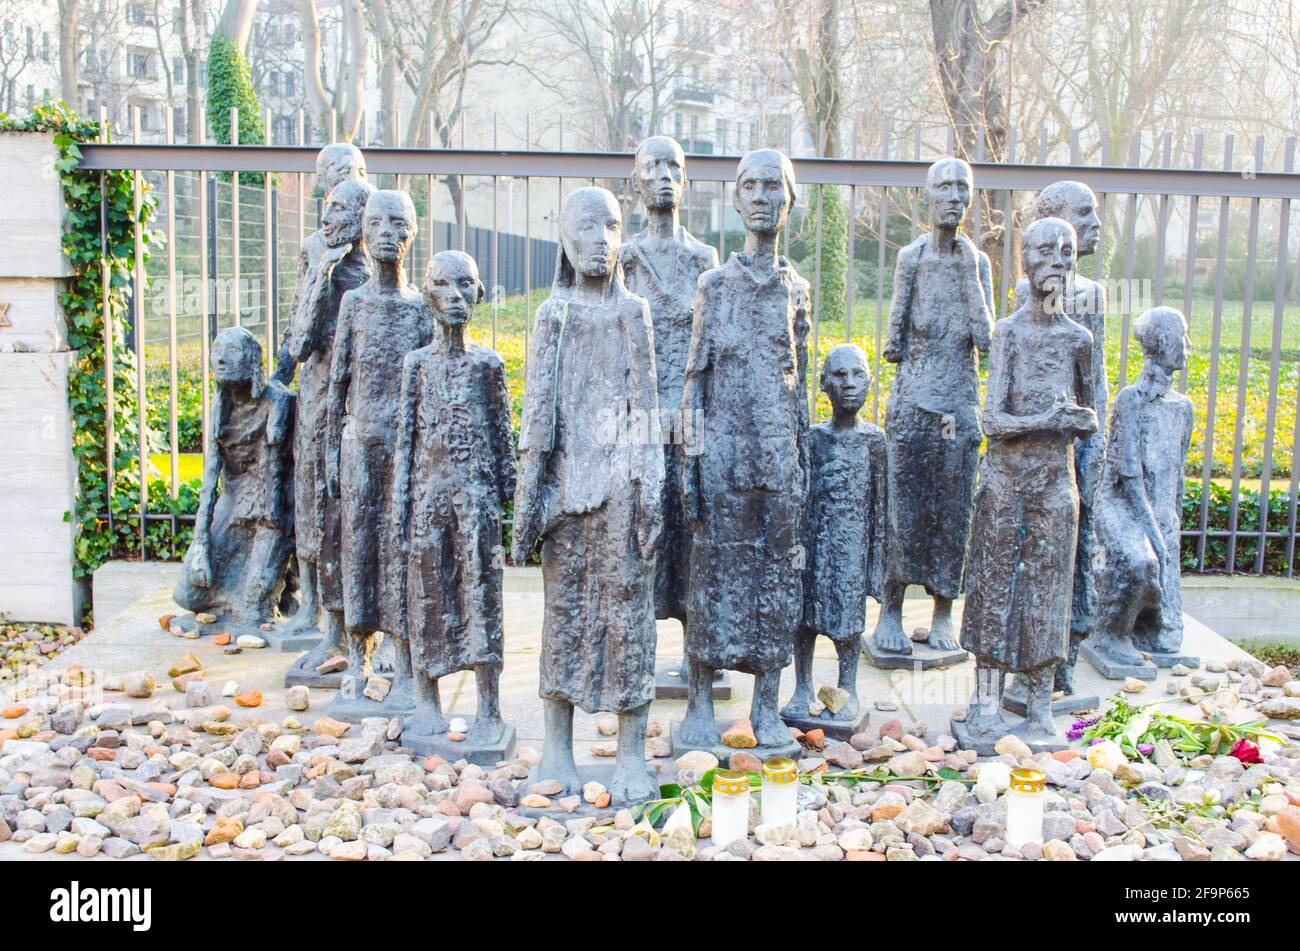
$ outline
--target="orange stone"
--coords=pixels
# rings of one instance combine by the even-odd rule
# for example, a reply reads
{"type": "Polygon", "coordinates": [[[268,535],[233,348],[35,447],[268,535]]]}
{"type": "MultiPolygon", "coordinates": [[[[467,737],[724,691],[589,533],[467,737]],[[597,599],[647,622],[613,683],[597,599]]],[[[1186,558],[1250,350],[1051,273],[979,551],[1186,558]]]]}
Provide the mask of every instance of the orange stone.
{"type": "Polygon", "coordinates": [[[0,744],[12,739],[19,739],[18,731],[15,729],[0,729],[0,744]]]}
{"type": "Polygon", "coordinates": [[[1060,762],[1065,763],[1069,762],[1075,759],[1081,758],[1082,754],[1077,749],[1067,749],[1051,753],[1052,758],[1060,762]]]}
{"type": "Polygon", "coordinates": [[[229,645],[231,643],[232,637],[228,631],[215,636],[213,640],[213,646],[222,647],[229,645]]]}
{"type": "Polygon", "coordinates": [[[876,806],[873,810],[871,816],[873,822],[893,819],[905,809],[904,805],[896,803],[883,803],[876,806]]]}
{"type": "Polygon", "coordinates": [[[815,749],[822,749],[825,744],[825,734],[823,729],[813,729],[804,734],[804,742],[809,746],[815,749]]]}
{"type": "Polygon", "coordinates": [[[733,770],[748,772],[762,772],[762,763],[756,756],[746,751],[739,750],[732,753],[728,760],[728,767],[733,770]]]}
{"type": "Polygon", "coordinates": [[[439,756],[428,756],[423,763],[423,768],[428,772],[432,772],[442,765],[447,764],[446,760],[439,756]]]}
{"type": "Polygon", "coordinates": [[[252,771],[243,775],[239,782],[240,789],[253,789],[258,788],[261,784],[261,774],[257,771],[252,771]]]}
{"type": "Polygon", "coordinates": [[[113,761],[116,756],[116,750],[107,748],[91,747],[86,752],[89,757],[98,761],[113,761]]]}
{"type": "Polygon", "coordinates": [[[237,788],[239,784],[239,778],[236,774],[230,773],[215,773],[209,780],[210,785],[220,789],[225,789],[229,790],[237,788]]]}
{"type": "Polygon", "coordinates": [[[174,785],[160,782],[150,782],[145,784],[148,789],[161,793],[170,799],[176,795],[176,788],[174,785]]]}
{"type": "Polygon", "coordinates": [[[743,717],[737,720],[722,734],[721,741],[724,746],[734,749],[752,749],[756,747],[757,743],[752,724],[749,718],[743,717]]]}
{"type": "Polygon", "coordinates": [[[6,719],[16,719],[24,716],[27,712],[26,706],[11,706],[4,708],[0,715],[6,719]]]}
{"type": "Polygon", "coordinates": [[[234,699],[237,705],[249,708],[261,706],[263,699],[262,693],[258,690],[250,690],[246,692],[238,695],[234,699]]]}
{"type": "Polygon", "coordinates": [[[610,805],[611,799],[611,794],[608,792],[604,792],[597,796],[593,804],[596,808],[601,809],[606,808],[610,805]]]}
{"type": "Polygon", "coordinates": [[[171,613],[162,615],[158,618],[158,622],[161,629],[165,631],[169,631],[171,626],[171,622],[175,619],[176,615],[171,613]]]}
{"type": "Polygon", "coordinates": [[[845,861],[885,861],[887,857],[883,854],[869,851],[860,851],[856,850],[845,852],[845,861]]]}
{"type": "Polygon", "coordinates": [[[207,834],[204,840],[206,846],[233,842],[243,831],[243,824],[239,818],[218,816],[213,827],[207,834]]]}

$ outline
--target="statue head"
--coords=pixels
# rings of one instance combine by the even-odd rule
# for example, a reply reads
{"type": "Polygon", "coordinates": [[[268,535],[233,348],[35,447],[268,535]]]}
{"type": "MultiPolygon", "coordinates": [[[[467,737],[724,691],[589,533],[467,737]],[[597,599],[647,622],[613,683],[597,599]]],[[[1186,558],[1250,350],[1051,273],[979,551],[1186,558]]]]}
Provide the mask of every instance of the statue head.
{"type": "Polygon", "coordinates": [[[1189,346],[1187,321],[1179,310],[1165,305],[1146,310],[1134,323],[1134,335],[1146,359],[1171,375],[1186,367],[1187,351],[1189,346]]]}
{"type": "Polygon", "coordinates": [[[393,190],[375,190],[369,197],[365,206],[363,222],[363,235],[367,251],[376,262],[397,264],[399,268],[418,230],[415,208],[411,199],[405,192],[393,190]]]}
{"type": "Polygon", "coordinates": [[[787,156],[775,149],[760,149],[745,154],[739,162],[733,201],[746,230],[761,234],[776,234],[782,229],[796,198],[793,166],[787,156]]]}
{"type": "Polygon", "coordinates": [[[836,413],[847,412],[855,414],[862,409],[872,382],[866,356],[862,349],[855,344],[841,344],[832,349],[824,361],[821,372],[820,384],[822,391],[826,393],[836,413]]]}
{"type": "Polygon", "coordinates": [[[1036,220],[1026,228],[1022,236],[1021,264],[1033,291],[1040,297],[1054,296],[1060,298],[1063,293],[1070,274],[1074,270],[1077,241],[1073,227],[1063,219],[1049,217],[1036,220]]]}
{"type": "Polygon", "coordinates": [[[566,198],[560,219],[561,245],[557,266],[556,286],[573,286],[578,273],[591,278],[614,278],[622,275],[618,265],[622,239],[622,222],[620,205],[607,189],[592,186],[577,189],[566,198]]]}
{"type": "Polygon", "coordinates": [[[635,156],[634,179],[636,188],[647,210],[671,210],[679,205],[686,182],[685,175],[685,155],[677,140],[667,136],[653,136],[643,141],[638,148],[635,156]]]}
{"type": "Polygon", "coordinates": [[[349,244],[355,244],[361,239],[363,214],[369,197],[376,189],[364,180],[345,180],[334,187],[329,193],[325,201],[321,217],[321,230],[327,247],[338,247],[349,244]]]}
{"type": "Polygon", "coordinates": [[[447,327],[463,327],[471,319],[475,305],[484,299],[485,293],[475,261],[469,254],[455,250],[446,250],[435,255],[428,265],[424,285],[424,297],[436,320],[447,327]]]}
{"type": "Polygon", "coordinates": [[[1085,256],[1094,253],[1100,238],[1101,222],[1097,212],[1097,199],[1091,188],[1082,182],[1067,180],[1053,183],[1042,190],[1038,195],[1034,205],[1034,217],[1038,219],[1052,217],[1063,219],[1074,227],[1078,243],[1077,256],[1085,256]]]}
{"type": "Polygon", "coordinates": [[[930,207],[932,224],[936,226],[955,229],[962,223],[973,196],[973,175],[970,165],[963,160],[953,157],[944,157],[933,163],[927,171],[925,190],[926,199],[930,207]]]}
{"type": "Polygon", "coordinates": [[[350,143],[333,143],[322,148],[318,154],[316,166],[316,183],[322,194],[327,195],[340,183],[346,180],[366,180],[367,174],[364,157],[359,149],[350,143]]]}
{"type": "Polygon", "coordinates": [[[248,330],[241,327],[228,327],[217,334],[212,344],[210,358],[213,376],[219,388],[248,386],[253,399],[260,397],[265,385],[262,350],[258,341],[248,330]]]}

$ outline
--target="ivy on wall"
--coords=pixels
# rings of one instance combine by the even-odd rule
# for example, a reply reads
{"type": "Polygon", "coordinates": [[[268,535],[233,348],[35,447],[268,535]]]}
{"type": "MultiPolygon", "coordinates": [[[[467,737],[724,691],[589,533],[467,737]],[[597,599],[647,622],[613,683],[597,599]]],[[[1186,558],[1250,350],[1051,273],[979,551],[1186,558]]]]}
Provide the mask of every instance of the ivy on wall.
{"type": "MultiPolygon", "coordinates": [[[[125,346],[131,275],[134,264],[135,203],[132,172],[122,170],[100,172],[79,170],[80,144],[98,137],[97,125],[78,116],[61,103],[39,105],[28,117],[0,116],[0,133],[42,133],[51,135],[58,153],[53,172],[60,177],[66,208],[63,248],[73,269],[60,300],[67,322],[70,349],[77,351],[77,359],[69,370],[68,389],[79,486],[74,510],[64,517],[79,524],[74,572],[80,578],[124,550],[123,539],[134,532],[138,552],[139,478],[137,457],[136,390],[137,369],[133,353],[125,346]],[[113,455],[116,474],[111,493],[108,485],[104,329],[107,320],[113,328],[113,455]],[[108,519],[100,517],[111,510],[121,519],[110,532],[108,519]],[[105,224],[105,243],[101,250],[101,214],[105,224]],[[108,282],[107,311],[103,291],[105,275],[108,282]]],[[[156,204],[146,189],[140,213],[145,249],[155,238],[147,228],[156,204]]]]}

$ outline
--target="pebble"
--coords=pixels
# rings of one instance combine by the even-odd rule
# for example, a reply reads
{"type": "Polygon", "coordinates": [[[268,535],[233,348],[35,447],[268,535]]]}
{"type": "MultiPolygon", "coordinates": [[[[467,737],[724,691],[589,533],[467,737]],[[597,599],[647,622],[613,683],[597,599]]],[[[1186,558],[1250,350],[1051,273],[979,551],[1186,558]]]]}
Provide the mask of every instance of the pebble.
{"type": "Polygon", "coordinates": [[[242,649],[261,649],[267,647],[267,641],[259,636],[248,634],[238,636],[235,641],[235,645],[242,649]]]}

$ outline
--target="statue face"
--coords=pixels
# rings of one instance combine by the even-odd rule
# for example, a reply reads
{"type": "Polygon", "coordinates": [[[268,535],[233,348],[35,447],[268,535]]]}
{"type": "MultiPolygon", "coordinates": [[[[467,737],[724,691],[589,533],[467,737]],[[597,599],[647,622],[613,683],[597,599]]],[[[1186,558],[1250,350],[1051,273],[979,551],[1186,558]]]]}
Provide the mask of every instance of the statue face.
{"type": "Polygon", "coordinates": [[[317,185],[326,196],[341,182],[349,180],[365,180],[367,176],[365,161],[359,149],[348,143],[337,143],[326,146],[320,153],[317,162],[317,185]]]}
{"type": "Polygon", "coordinates": [[[836,412],[851,412],[856,414],[864,406],[871,380],[869,372],[861,352],[856,347],[838,347],[828,355],[822,374],[822,386],[836,412]]]}
{"type": "Polygon", "coordinates": [[[1038,220],[1026,230],[1022,239],[1022,255],[1025,272],[1032,287],[1042,295],[1060,295],[1064,290],[1069,275],[1075,268],[1076,243],[1073,230],[1066,221],[1054,218],[1038,220]]]}
{"type": "Polygon", "coordinates": [[[366,247],[376,262],[401,264],[416,233],[415,211],[408,198],[400,192],[380,191],[374,193],[367,202],[364,215],[363,232],[366,247]]]}
{"type": "Polygon", "coordinates": [[[644,141],[638,151],[636,162],[636,184],[641,198],[647,210],[669,210],[678,206],[685,186],[684,154],[680,146],[672,139],[660,135],[644,141]]]}
{"type": "Polygon", "coordinates": [[[776,234],[783,227],[789,212],[790,198],[779,167],[773,164],[756,164],[745,169],[737,180],[734,199],[734,205],[747,230],[760,234],[776,234]]]}
{"type": "Polygon", "coordinates": [[[475,262],[468,255],[455,251],[437,253],[430,264],[425,281],[424,294],[426,302],[439,322],[448,327],[464,326],[472,317],[474,306],[479,300],[483,290],[475,262]]]}
{"type": "Polygon", "coordinates": [[[971,202],[973,182],[968,166],[961,162],[953,160],[942,160],[932,166],[927,176],[926,196],[931,208],[932,220],[934,224],[956,229],[960,225],[971,202]]]}
{"type": "Polygon", "coordinates": [[[326,200],[321,217],[321,229],[326,245],[330,247],[338,247],[348,244],[354,244],[361,239],[362,219],[367,196],[366,190],[362,187],[348,187],[346,182],[332,190],[326,200]]]}
{"type": "Polygon", "coordinates": [[[605,278],[614,272],[621,246],[621,213],[611,194],[600,188],[583,188],[571,194],[565,207],[562,224],[562,238],[565,254],[576,271],[588,277],[605,278]]]}
{"type": "Polygon", "coordinates": [[[216,336],[213,342],[210,359],[214,378],[218,386],[239,385],[248,384],[254,379],[260,359],[260,348],[247,332],[235,333],[240,328],[229,328],[216,336]]]}
{"type": "Polygon", "coordinates": [[[1187,324],[1181,312],[1169,307],[1158,307],[1144,313],[1139,319],[1135,329],[1145,357],[1171,375],[1185,369],[1190,344],[1187,324]]]}
{"type": "Polygon", "coordinates": [[[1090,255],[1094,253],[1099,243],[1101,224],[1096,208],[1095,196],[1089,191],[1077,189],[1071,191],[1070,199],[1062,210],[1061,217],[1072,225],[1076,231],[1078,256],[1090,255]]]}

